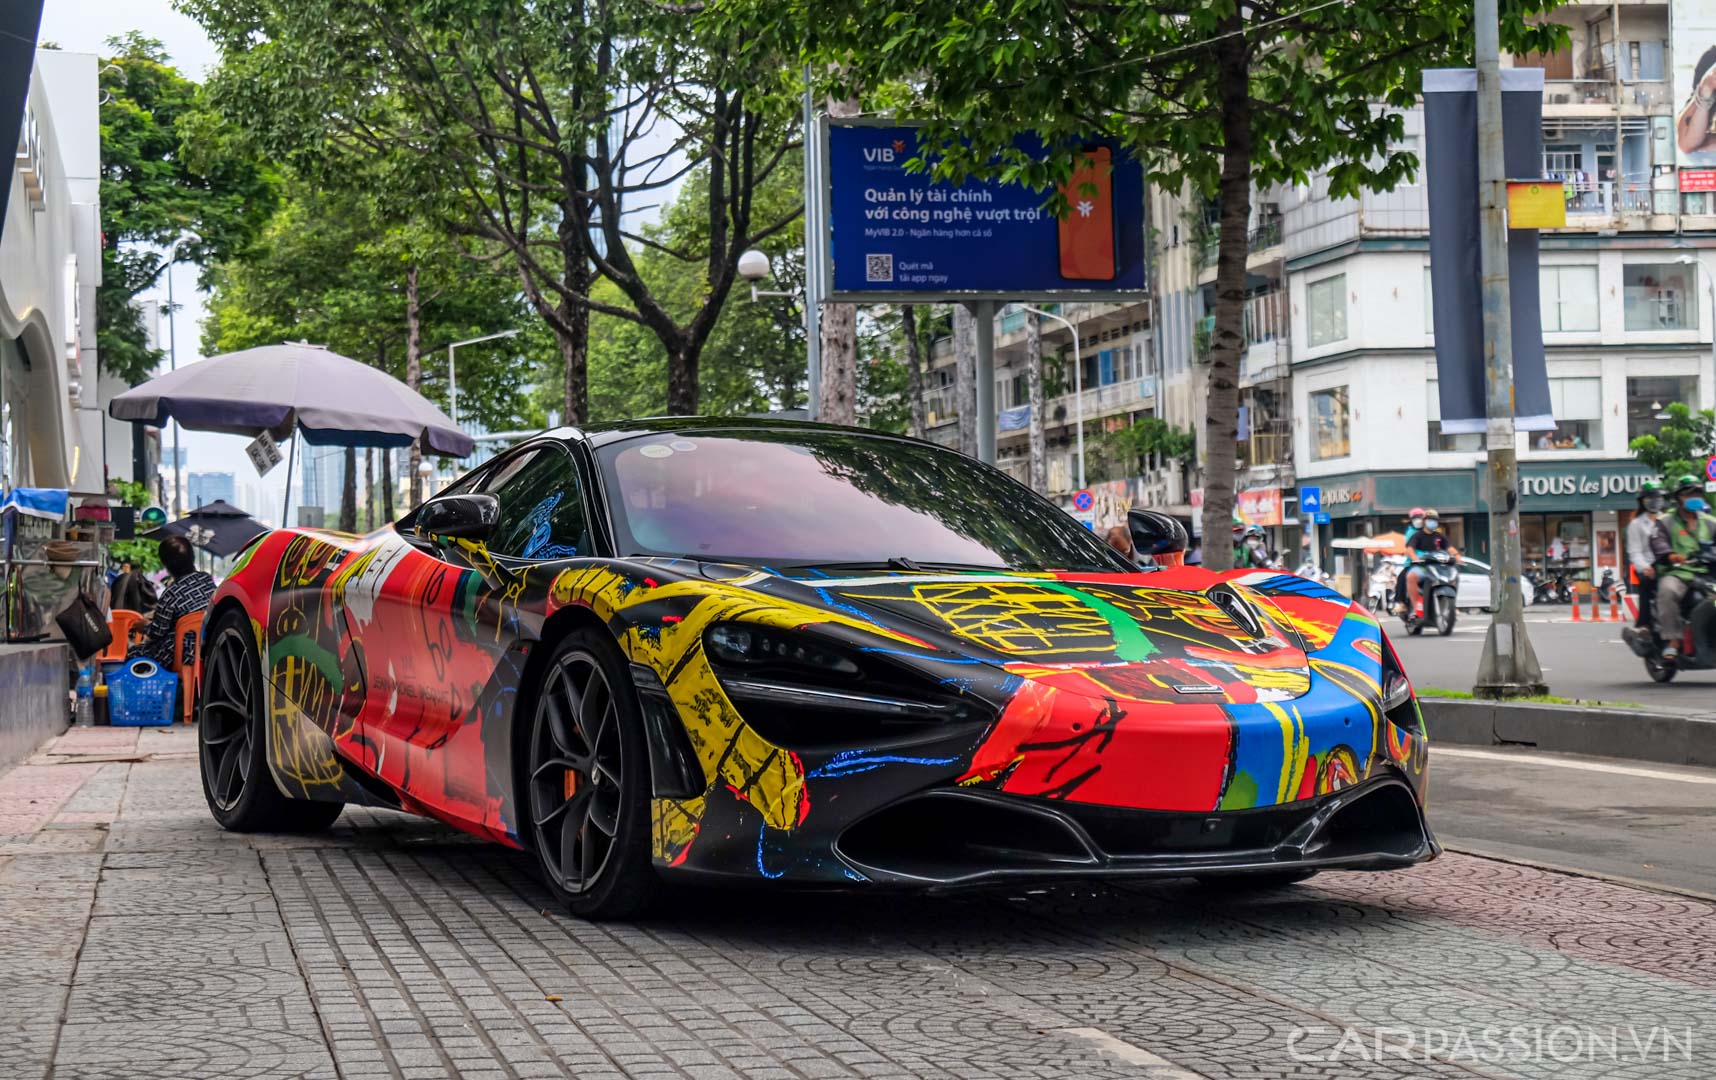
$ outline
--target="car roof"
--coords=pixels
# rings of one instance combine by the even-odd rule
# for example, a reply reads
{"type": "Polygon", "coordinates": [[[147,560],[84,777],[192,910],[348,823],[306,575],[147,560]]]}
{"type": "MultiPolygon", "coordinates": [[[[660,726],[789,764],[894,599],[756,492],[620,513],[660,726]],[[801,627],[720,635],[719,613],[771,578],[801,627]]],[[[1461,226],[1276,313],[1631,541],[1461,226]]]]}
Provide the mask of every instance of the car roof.
{"type": "Polygon", "coordinates": [[[734,417],[660,416],[599,423],[574,427],[564,427],[545,432],[545,436],[570,441],[583,441],[594,448],[642,436],[671,433],[761,432],[765,431],[786,432],[796,431],[837,433],[904,442],[923,442],[905,436],[871,429],[772,417],[734,417]]]}

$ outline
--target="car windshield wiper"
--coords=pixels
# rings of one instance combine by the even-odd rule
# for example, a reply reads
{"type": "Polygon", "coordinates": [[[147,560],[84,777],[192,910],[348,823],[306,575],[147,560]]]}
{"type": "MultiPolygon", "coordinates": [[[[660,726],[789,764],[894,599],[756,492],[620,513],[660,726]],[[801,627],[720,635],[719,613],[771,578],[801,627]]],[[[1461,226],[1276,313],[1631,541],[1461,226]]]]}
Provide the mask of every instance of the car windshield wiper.
{"type": "Polygon", "coordinates": [[[845,561],[811,561],[799,563],[775,564],[784,569],[796,570],[813,569],[827,571],[849,571],[873,569],[885,569],[918,572],[931,570],[993,572],[1006,572],[1009,568],[1002,566],[916,560],[903,556],[892,556],[884,559],[845,561]]]}

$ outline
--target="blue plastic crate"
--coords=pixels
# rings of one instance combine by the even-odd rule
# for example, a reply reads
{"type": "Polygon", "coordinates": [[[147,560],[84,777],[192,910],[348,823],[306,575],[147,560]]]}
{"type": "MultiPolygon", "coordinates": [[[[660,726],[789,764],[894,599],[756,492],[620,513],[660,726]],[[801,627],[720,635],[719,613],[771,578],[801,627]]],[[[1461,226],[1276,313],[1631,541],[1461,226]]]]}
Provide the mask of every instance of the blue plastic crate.
{"type": "Polygon", "coordinates": [[[139,657],[129,661],[107,680],[110,723],[115,726],[165,726],[174,723],[179,676],[147,658],[139,657]]]}

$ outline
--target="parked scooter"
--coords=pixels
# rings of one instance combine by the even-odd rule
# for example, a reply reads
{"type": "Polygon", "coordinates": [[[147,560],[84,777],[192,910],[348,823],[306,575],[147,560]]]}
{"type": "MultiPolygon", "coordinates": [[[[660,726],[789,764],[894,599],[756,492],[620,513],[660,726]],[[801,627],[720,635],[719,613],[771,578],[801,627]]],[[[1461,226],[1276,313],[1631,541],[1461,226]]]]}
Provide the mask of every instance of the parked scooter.
{"type": "Polygon", "coordinates": [[[1684,638],[1679,647],[1679,656],[1672,661],[1664,660],[1661,652],[1663,644],[1653,627],[1641,629],[1629,626],[1621,636],[1636,655],[1643,659],[1647,672],[1658,683],[1668,683],[1682,670],[1716,670],[1716,571],[1711,571],[1712,562],[1706,562],[1694,580],[1683,605],[1685,616],[1684,638]]]}
{"type": "Polygon", "coordinates": [[[1425,552],[1419,567],[1421,574],[1420,582],[1422,599],[1421,611],[1408,610],[1401,618],[1407,633],[1415,636],[1421,634],[1426,625],[1433,625],[1441,637],[1452,633],[1457,618],[1458,564],[1454,556],[1445,551],[1425,552]]]}

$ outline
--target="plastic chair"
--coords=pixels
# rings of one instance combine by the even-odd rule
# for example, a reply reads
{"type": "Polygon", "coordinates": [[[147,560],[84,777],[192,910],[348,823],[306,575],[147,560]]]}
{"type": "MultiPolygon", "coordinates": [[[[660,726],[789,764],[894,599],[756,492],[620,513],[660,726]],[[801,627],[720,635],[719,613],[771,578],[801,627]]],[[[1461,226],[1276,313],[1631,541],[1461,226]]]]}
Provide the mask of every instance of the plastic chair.
{"type": "Polygon", "coordinates": [[[174,636],[175,646],[173,653],[171,669],[178,673],[182,703],[182,719],[186,724],[193,720],[195,696],[200,685],[201,665],[200,632],[207,612],[196,612],[182,617],[175,623],[174,636]],[[188,647],[192,658],[188,672],[182,659],[188,647]]]}
{"type": "Polygon", "coordinates": [[[114,609],[109,616],[109,625],[113,640],[99,655],[99,660],[104,662],[123,661],[133,637],[143,622],[142,613],[126,609],[114,609]]]}

